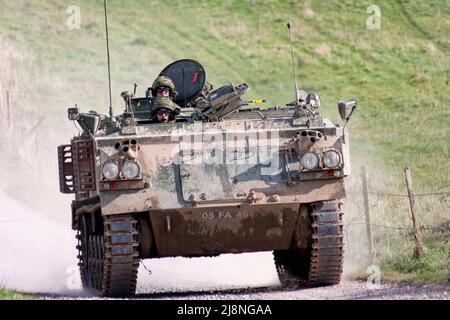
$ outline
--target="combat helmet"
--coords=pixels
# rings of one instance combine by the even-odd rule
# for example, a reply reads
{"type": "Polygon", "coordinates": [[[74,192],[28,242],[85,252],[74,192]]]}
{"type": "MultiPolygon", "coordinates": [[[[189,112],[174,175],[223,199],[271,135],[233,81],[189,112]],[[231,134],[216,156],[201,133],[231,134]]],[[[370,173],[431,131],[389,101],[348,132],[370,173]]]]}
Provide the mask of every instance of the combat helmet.
{"type": "Polygon", "coordinates": [[[168,87],[170,90],[170,96],[172,97],[178,94],[175,90],[175,86],[174,83],[169,77],[165,76],[160,76],[156,78],[152,85],[149,89],[151,90],[153,96],[156,96],[156,92],[155,90],[159,87],[168,87]]]}
{"type": "Polygon", "coordinates": [[[179,113],[180,109],[169,97],[157,97],[154,101],[152,109],[152,114],[155,115],[158,110],[163,109],[167,109],[171,111],[172,115],[175,115],[179,113]]]}

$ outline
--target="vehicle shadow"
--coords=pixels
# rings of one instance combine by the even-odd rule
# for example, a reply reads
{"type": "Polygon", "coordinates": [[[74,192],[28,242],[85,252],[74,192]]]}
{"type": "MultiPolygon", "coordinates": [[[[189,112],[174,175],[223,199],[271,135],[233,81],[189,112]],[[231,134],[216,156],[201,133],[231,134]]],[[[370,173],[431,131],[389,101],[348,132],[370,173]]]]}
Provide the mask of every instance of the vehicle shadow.
{"type": "Polygon", "coordinates": [[[318,286],[303,284],[288,287],[280,285],[253,287],[231,288],[212,290],[173,289],[165,291],[141,292],[138,291],[136,295],[128,298],[104,298],[90,292],[79,290],[56,293],[42,292],[32,294],[45,299],[54,300],[123,300],[153,300],[187,299],[191,298],[195,300],[208,299],[228,299],[234,295],[238,300],[244,295],[250,295],[246,298],[255,299],[259,299],[258,294],[282,293],[300,291],[313,288],[318,286]]]}
{"type": "MultiPolygon", "coordinates": [[[[299,285],[287,287],[281,285],[237,288],[210,290],[173,290],[161,292],[139,293],[130,299],[185,299],[191,297],[195,299],[202,299],[207,297],[209,300],[213,295],[219,299],[223,299],[227,296],[234,296],[238,297],[244,295],[255,295],[269,293],[286,292],[290,292],[309,289],[317,287],[313,285],[299,284],[299,285]]],[[[256,296],[252,298],[259,298],[256,296]]]]}

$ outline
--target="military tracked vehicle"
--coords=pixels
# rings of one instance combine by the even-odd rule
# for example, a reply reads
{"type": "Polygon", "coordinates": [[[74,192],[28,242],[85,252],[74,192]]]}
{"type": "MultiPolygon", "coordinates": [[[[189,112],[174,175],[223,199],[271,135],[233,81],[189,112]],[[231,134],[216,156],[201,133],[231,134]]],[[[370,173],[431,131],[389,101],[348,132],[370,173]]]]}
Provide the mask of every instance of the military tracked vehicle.
{"type": "MultiPolygon", "coordinates": [[[[346,126],[340,126],[321,116],[319,95],[298,90],[294,63],[295,100],[282,106],[259,108],[250,106],[261,101],[242,99],[251,87],[247,84],[234,85],[230,83],[215,90],[208,82],[204,66],[193,60],[185,59],[169,64],[159,75],[174,89],[170,99],[171,123],[155,123],[155,112],[164,102],[153,94],[156,88],[149,88],[144,97],[136,97],[136,84],[133,93],[123,92],[124,112],[114,116],[111,95],[111,76],[109,80],[110,106],[108,116],[96,112],[80,113],[78,107],[68,109],[68,118],[79,125],[80,133],[67,144],[58,147],[60,192],[76,195],[71,207],[72,227],[76,231],[78,256],[83,288],[103,296],[124,297],[135,294],[139,261],[145,259],[181,256],[186,257],[216,256],[221,254],[266,251],[273,251],[275,264],[281,284],[290,287],[300,284],[329,285],[339,283],[342,272],[344,247],[341,200],[345,198],[344,178],[350,174],[349,142],[346,126]]],[[[355,99],[338,102],[340,117],[346,125],[357,106],[355,99]]],[[[109,73],[110,69],[107,12],[107,4],[105,0],[105,18],[109,73]]]]}
{"type": "MultiPolygon", "coordinates": [[[[339,283],[342,272],[344,246],[341,202],[345,197],[344,177],[350,174],[349,139],[345,126],[336,125],[319,114],[320,96],[298,90],[295,101],[283,106],[260,108],[252,107],[242,97],[250,89],[247,84],[229,84],[214,90],[209,86],[204,67],[194,60],[180,60],[166,67],[160,74],[172,78],[179,93],[173,101],[181,107],[172,123],[151,123],[152,108],[155,98],[148,95],[140,98],[124,91],[124,112],[117,116],[105,116],[94,112],[80,113],[77,107],[68,109],[69,119],[78,123],[82,132],[69,143],[58,148],[61,192],[76,195],[72,205],[72,228],[77,231],[80,270],[83,287],[104,296],[127,296],[135,294],[139,261],[145,259],[180,256],[187,257],[214,256],[227,253],[273,251],[276,269],[282,286],[291,286],[299,284],[330,285],[339,283]]],[[[356,107],[356,100],[339,102],[339,110],[345,124],[356,107]]]]}

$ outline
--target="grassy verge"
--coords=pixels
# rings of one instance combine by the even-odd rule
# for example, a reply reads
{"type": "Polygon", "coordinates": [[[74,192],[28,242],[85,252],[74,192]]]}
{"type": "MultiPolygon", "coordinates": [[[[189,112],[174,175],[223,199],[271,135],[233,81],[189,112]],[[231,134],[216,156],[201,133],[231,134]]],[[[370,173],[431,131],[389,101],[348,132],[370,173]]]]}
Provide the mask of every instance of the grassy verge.
{"type": "Polygon", "coordinates": [[[21,293],[17,293],[6,289],[0,288],[0,300],[33,300],[37,299],[35,296],[22,294],[21,293]]]}
{"type": "MultiPolygon", "coordinates": [[[[445,283],[450,280],[450,220],[448,207],[449,199],[443,195],[438,195],[426,197],[417,197],[416,201],[421,225],[422,239],[427,253],[420,259],[414,258],[415,242],[409,205],[408,198],[400,196],[393,197],[371,193],[369,197],[369,207],[371,219],[375,253],[375,259],[374,264],[380,267],[382,281],[437,282],[445,283]]],[[[346,218],[347,236],[346,242],[350,261],[359,265],[359,270],[363,272],[366,266],[365,262],[367,258],[367,240],[365,220],[362,207],[363,203],[361,194],[352,189],[345,206],[350,212],[350,216],[346,218]]],[[[383,190],[387,193],[400,195],[406,193],[399,188],[393,188],[392,177],[385,180],[384,184],[376,184],[371,187],[375,190],[383,190]]]]}
{"type": "Polygon", "coordinates": [[[407,235],[411,244],[405,251],[398,251],[395,257],[384,256],[379,260],[380,266],[383,271],[382,278],[386,281],[403,281],[426,282],[445,282],[450,281],[450,254],[449,256],[450,247],[448,237],[448,232],[442,232],[426,231],[423,235],[423,241],[426,248],[426,254],[421,259],[413,258],[414,254],[414,237],[411,233],[407,235]]]}

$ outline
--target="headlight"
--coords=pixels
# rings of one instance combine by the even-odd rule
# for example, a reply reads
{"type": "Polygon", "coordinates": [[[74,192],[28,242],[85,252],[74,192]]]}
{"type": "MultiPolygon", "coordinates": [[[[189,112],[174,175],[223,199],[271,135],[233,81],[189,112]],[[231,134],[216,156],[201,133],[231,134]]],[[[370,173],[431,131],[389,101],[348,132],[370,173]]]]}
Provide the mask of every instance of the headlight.
{"type": "Polygon", "coordinates": [[[126,161],[122,167],[122,172],[123,176],[127,179],[134,179],[138,177],[140,172],[140,169],[137,163],[133,161],[126,161]]]}
{"type": "Polygon", "coordinates": [[[308,170],[313,170],[317,168],[318,164],[318,158],[316,154],[308,152],[309,153],[305,153],[302,158],[301,163],[304,168],[308,170]]]}
{"type": "Polygon", "coordinates": [[[110,162],[103,165],[102,172],[103,175],[106,180],[113,180],[117,178],[119,174],[119,168],[117,164],[110,162]]]}
{"type": "Polygon", "coordinates": [[[324,163],[327,168],[334,168],[338,167],[340,163],[341,157],[339,153],[333,150],[331,150],[326,152],[325,151],[323,158],[324,163]]]}

